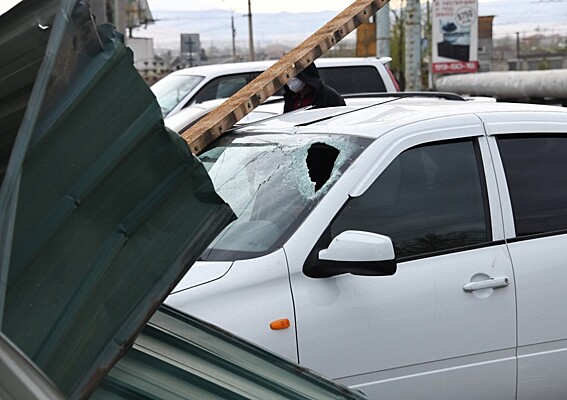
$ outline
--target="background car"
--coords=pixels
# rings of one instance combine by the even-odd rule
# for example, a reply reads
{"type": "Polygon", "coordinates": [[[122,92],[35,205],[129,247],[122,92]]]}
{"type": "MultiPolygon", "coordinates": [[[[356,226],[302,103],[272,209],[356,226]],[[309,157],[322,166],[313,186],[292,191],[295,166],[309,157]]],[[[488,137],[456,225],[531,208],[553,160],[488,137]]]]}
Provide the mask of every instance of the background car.
{"type": "MultiPolygon", "coordinates": [[[[151,86],[165,117],[172,115],[189,106],[217,99],[230,97],[272,65],[276,60],[221,64],[210,65],[188,68],[173,72],[151,86]]],[[[392,60],[388,57],[378,58],[320,58],[315,61],[320,73],[322,80],[342,94],[369,92],[395,92],[399,90],[397,83],[385,64],[392,60]]]]}

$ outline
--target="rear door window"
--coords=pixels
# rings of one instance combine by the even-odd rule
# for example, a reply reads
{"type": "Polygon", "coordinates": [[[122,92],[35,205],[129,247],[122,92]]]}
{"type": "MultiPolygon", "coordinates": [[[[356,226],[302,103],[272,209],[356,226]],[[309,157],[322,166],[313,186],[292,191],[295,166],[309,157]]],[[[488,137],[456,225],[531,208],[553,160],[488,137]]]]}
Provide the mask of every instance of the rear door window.
{"type": "Polygon", "coordinates": [[[516,232],[516,236],[523,236],[567,230],[567,164],[567,136],[511,136],[507,135],[496,138],[504,167],[512,205],[516,232]]]}

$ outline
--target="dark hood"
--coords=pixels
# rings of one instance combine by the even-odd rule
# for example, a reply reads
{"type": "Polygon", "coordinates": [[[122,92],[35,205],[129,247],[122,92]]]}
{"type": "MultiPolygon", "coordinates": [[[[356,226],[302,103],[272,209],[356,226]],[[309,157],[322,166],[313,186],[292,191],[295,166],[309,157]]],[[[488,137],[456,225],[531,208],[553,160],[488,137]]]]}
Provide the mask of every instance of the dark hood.
{"type": "Polygon", "coordinates": [[[307,66],[304,70],[297,75],[298,78],[305,83],[315,88],[315,89],[319,89],[322,84],[322,81],[316,66],[312,63],[307,66]]]}

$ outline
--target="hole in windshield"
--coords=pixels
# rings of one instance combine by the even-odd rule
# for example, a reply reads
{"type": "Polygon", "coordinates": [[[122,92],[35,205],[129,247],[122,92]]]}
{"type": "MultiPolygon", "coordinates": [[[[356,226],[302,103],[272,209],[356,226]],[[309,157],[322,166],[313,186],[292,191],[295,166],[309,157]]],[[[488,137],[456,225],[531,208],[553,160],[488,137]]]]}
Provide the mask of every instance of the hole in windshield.
{"type": "Polygon", "coordinates": [[[306,160],[307,166],[311,180],[315,185],[315,192],[319,191],[330,178],[337,158],[339,154],[339,150],[336,148],[323,143],[314,143],[308,150],[307,158],[306,160]]]}

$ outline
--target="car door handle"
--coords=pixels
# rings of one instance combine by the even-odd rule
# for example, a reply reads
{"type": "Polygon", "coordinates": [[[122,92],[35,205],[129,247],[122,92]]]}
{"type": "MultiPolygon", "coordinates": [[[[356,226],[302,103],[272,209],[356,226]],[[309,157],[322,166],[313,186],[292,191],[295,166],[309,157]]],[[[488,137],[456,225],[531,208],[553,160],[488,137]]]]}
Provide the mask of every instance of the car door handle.
{"type": "Polygon", "coordinates": [[[493,288],[493,289],[505,287],[510,284],[510,279],[507,277],[496,277],[498,278],[493,278],[486,280],[475,282],[469,282],[464,285],[463,288],[465,292],[471,292],[486,289],[493,288]]]}

